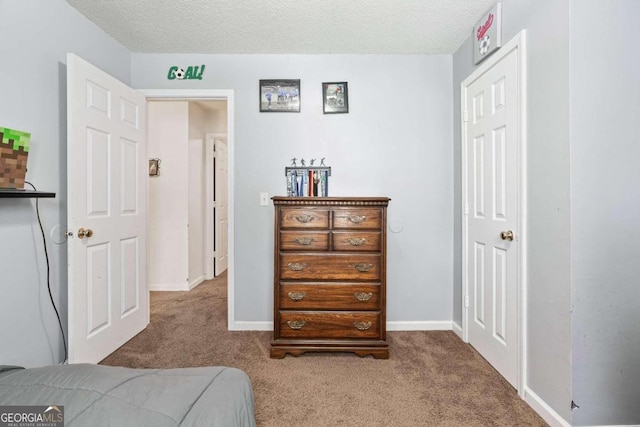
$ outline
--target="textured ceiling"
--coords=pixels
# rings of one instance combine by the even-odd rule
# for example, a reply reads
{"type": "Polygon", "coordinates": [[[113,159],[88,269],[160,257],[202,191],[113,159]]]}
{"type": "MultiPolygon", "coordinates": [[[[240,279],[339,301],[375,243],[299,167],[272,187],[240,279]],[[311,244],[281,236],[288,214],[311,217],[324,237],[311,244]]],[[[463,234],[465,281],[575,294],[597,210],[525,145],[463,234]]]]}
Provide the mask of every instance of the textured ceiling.
{"type": "Polygon", "coordinates": [[[67,2],[134,53],[164,53],[267,54],[332,54],[341,53],[364,54],[449,54],[454,52],[470,34],[474,25],[497,0],[67,0],[67,2]]]}

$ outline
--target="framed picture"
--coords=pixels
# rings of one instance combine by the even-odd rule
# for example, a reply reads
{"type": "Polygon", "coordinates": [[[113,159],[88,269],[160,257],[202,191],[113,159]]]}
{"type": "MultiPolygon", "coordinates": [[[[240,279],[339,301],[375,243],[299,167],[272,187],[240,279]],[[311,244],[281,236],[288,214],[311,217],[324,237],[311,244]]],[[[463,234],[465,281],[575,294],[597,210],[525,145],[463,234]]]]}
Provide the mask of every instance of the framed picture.
{"type": "Polygon", "coordinates": [[[323,98],[323,114],[342,113],[349,113],[348,98],[348,86],[347,82],[324,82],[322,84],[323,92],[322,90],[323,98]]]}
{"type": "Polygon", "coordinates": [[[259,80],[259,112],[300,112],[300,79],[294,80],[259,80]]]}
{"type": "Polygon", "coordinates": [[[473,40],[473,48],[474,64],[478,64],[495,51],[500,48],[502,43],[501,12],[501,3],[498,2],[475,25],[472,36],[473,40]]]}
{"type": "Polygon", "coordinates": [[[150,158],[149,161],[149,176],[157,176],[159,175],[159,171],[160,159],[156,158],[150,158]]]}

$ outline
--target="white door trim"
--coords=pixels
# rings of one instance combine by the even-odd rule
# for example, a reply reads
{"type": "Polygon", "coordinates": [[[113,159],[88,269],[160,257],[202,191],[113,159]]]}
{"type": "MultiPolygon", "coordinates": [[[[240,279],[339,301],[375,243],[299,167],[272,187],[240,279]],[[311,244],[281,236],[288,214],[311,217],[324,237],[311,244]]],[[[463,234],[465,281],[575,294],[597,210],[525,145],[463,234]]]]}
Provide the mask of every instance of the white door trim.
{"type": "Polygon", "coordinates": [[[527,384],[526,369],[527,365],[526,348],[526,335],[527,327],[526,323],[527,257],[527,229],[526,156],[526,139],[527,133],[526,122],[527,116],[526,107],[527,103],[526,48],[526,30],[522,30],[512,39],[486,60],[467,77],[461,84],[460,116],[461,130],[461,143],[462,204],[462,275],[462,337],[465,342],[469,342],[468,331],[468,309],[466,302],[468,291],[467,266],[468,268],[467,244],[468,228],[465,211],[465,204],[467,200],[467,173],[465,165],[467,164],[465,109],[468,86],[515,49],[518,60],[518,67],[519,81],[517,85],[519,102],[518,109],[518,116],[520,133],[518,146],[519,176],[519,191],[518,206],[520,214],[518,227],[520,248],[518,261],[517,308],[517,317],[519,338],[518,349],[518,369],[517,388],[519,396],[524,398],[527,384]]]}
{"type": "Polygon", "coordinates": [[[235,268],[234,245],[235,240],[234,227],[234,154],[235,150],[234,143],[234,90],[227,90],[211,89],[207,90],[187,89],[137,89],[149,99],[157,101],[160,100],[215,100],[226,99],[227,103],[227,128],[228,162],[229,173],[228,180],[228,252],[229,262],[227,275],[228,297],[228,330],[239,330],[235,323],[234,300],[234,278],[235,268]]]}

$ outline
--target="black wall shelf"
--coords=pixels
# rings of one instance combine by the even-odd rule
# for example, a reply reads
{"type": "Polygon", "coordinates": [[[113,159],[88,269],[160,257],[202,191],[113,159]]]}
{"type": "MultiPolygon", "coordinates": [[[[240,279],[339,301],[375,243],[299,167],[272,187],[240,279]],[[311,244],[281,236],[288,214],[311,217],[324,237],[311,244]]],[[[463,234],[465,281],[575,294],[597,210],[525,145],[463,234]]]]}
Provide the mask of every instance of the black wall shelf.
{"type": "Polygon", "coordinates": [[[298,166],[294,167],[292,166],[288,166],[290,167],[285,167],[285,176],[287,175],[289,171],[299,171],[301,172],[305,170],[308,171],[308,170],[319,171],[327,171],[328,176],[331,176],[331,167],[329,166],[298,166]]]}
{"type": "Polygon", "coordinates": [[[55,198],[55,193],[51,192],[40,191],[26,190],[20,189],[0,188],[0,198],[55,198]]]}

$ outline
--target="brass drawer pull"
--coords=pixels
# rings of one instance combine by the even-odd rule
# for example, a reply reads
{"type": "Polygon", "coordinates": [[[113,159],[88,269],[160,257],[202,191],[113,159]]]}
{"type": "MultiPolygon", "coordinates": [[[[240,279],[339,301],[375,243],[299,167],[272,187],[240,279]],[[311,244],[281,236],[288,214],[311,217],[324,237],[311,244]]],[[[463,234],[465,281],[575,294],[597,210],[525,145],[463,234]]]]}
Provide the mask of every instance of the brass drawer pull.
{"type": "Polygon", "coordinates": [[[354,327],[359,330],[362,331],[368,330],[372,325],[372,323],[370,322],[354,322],[354,327]]]}
{"type": "Polygon", "coordinates": [[[358,301],[364,302],[368,301],[372,298],[373,294],[369,292],[370,293],[359,293],[357,292],[353,294],[358,301]]]}
{"type": "Polygon", "coordinates": [[[305,321],[299,320],[294,320],[292,321],[287,321],[287,324],[291,329],[298,330],[304,327],[306,323],[305,321]]]}
{"type": "Polygon", "coordinates": [[[363,216],[351,215],[347,217],[350,222],[357,224],[362,223],[366,218],[366,216],[363,216]]]}
{"type": "Polygon", "coordinates": [[[366,242],[366,238],[348,238],[347,241],[350,245],[355,246],[361,246],[366,242]]]}
{"type": "Polygon", "coordinates": [[[289,298],[294,301],[299,301],[306,297],[306,293],[304,292],[289,292],[288,295],[289,298]]]}
{"type": "Polygon", "coordinates": [[[299,237],[295,239],[295,242],[301,245],[310,245],[314,240],[313,238],[307,237],[299,237]]]}
{"type": "Polygon", "coordinates": [[[307,266],[307,264],[305,263],[288,263],[288,268],[293,271],[300,271],[304,270],[307,266]]]}
{"type": "Polygon", "coordinates": [[[311,222],[314,218],[314,216],[309,214],[305,214],[303,215],[299,215],[295,217],[297,221],[301,222],[302,223],[307,223],[311,222]]]}
{"type": "Polygon", "coordinates": [[[373,267],[373,264],[355,264],[355,269],[356,269],[360,272],[366,272],[370,271],[373,267]]]}

